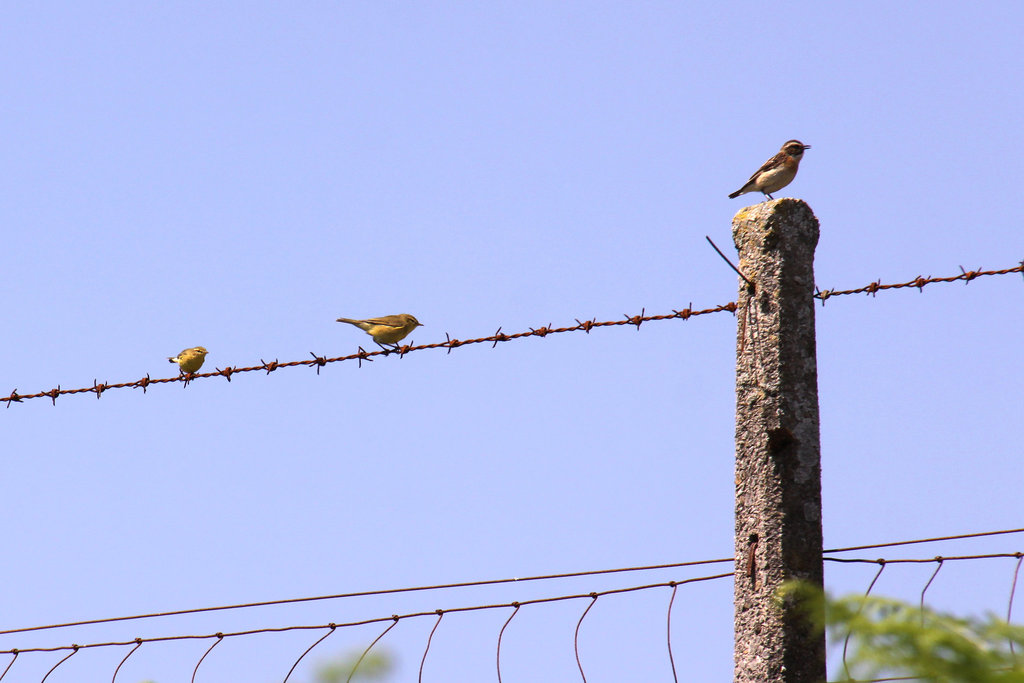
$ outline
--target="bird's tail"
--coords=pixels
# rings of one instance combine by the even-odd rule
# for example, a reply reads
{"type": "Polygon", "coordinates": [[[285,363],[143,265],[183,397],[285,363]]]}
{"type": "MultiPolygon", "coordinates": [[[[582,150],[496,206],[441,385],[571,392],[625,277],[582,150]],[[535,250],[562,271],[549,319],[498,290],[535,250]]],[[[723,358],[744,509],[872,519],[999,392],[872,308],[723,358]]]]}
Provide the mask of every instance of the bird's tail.
{"type": "Polygon", "coordinates": [[[729,198],[735,198],[741,195],[742,194],[742,190],[738,190],[728,195],[729,198]]]}
{"type": "Polygon", "coordinates": [[[362,321],[352,319],[344,318],[339,318],[335,321],[356,325],[362,321]]]}

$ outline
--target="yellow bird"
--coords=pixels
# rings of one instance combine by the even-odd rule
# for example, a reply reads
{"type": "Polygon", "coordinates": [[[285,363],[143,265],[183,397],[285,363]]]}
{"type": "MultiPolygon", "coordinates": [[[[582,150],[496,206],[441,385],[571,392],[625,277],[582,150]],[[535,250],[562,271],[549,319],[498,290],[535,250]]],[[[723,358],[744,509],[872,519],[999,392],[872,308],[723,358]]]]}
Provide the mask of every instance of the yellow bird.
{"type": "Polygon", "coordinates": [[[176,357],[168,358],[169,362],[178,364],[180,371],[184,374],[189,374],[197,372],[202,366],[208,352],[203,346],[198,346],[181,351],[176,357]]]}
{"type": "Polygon", "coordinates": [[[417,327],[423,325],[411,314],[398,314],[368,319],[358,319],[338,318],[336,322],[343,322],[356,326],[369,334],[378,345],[384,346],[385,344],[396,345],[417,327]]]}

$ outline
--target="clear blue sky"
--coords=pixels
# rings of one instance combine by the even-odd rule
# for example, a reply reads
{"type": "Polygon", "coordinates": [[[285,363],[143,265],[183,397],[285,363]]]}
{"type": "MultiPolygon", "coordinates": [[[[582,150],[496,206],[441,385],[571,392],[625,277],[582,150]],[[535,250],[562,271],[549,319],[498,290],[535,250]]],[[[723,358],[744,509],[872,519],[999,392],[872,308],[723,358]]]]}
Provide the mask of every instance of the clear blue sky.
{"type": "MultiPolygon", "coordinates": [[[[703,241],[707,233],[731,254],[730,219],[757,197],[726,198],[789,137],[811,144],[795,183],[777,195],[805,198],[822,222],[815,277],[823,289],[1017,264],[1024,254],[1018,208],[1024,171],[1022,6],[1018,3],[338,3],[7,3],[0,15],[4,313],[0,395],[169,376],[168,356],[200,343],[209,349],[207,369],[351,353],[370,338],[333,319],[410,312],[426,324],[411,337],[421,343],[636,314],[733,301],[737,279],[703,241]]],[[[515,342],[328,366],[172,385],[29,402],[3,410],[4,628],[246,601],[722,557],[732,555],[734,317],[720,315],[515,342]]],[[[817,311],[827,547],[1021,526],[1024,284],[1017,275],[829,302],[817,311]]],[[[596,590],[699,575],[681,571],[219,614],[0,638],[3,649],[325,622],[596,590]]],[[[667,590],[600,599],[580,631],[587,681],[671,680],[663,644],[667,590]]],[[[728,680],[732,668],[731,584],[722,581],[680,589],[673,626],[676,663],[684,680],[728,680]]],[[[524,609],[507,631],[502,654],[505,681],[566,681],[577,676],[571,636],[584,603],[524,609]]],[[[494,645],[506,611],[446,617],[433,641],[424,680],[494,681],[494,645]]],[[[204,662],[197,680],[279,681],[314,633],[225,641],[204,662]]],[[[942,572],[928,593],[940,609],[1005,611],[1010,562],[942,572]]],[[[208,642],[145,645],[123,668],[117,680],[186,681],[208,642]]],[[[431,619],[403,622],[382,641],[399,659],[395,680],[414,680],[431,619]]],[[[108,678],[125,650],[79,652],[49,682],[108,678]]],[[[875,591],[915,600],[932,567],[889,570],[875,591]]],[[[888,557],[1020,550],[1021,538],[893,551],[888,557]]],[[[311,662],[369,643],[379,627],[337,632],[309,657],[311,662]]],[[[60,656],[25,654],[4,681],[38,681],[60,656]]],[[[828,582],[838,592],[865,589],[873,569],[828,567],[828,582]]]]}

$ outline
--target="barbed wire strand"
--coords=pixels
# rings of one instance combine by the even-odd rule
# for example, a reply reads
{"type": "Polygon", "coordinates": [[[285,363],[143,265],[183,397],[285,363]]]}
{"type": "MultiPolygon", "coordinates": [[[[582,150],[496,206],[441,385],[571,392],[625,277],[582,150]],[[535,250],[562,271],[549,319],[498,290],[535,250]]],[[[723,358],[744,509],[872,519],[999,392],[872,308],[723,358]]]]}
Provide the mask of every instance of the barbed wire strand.
{"type": "Polygon", "coordinates": [[[392,615],[393,623],[386,628],[381,634],[377,636],[363,652],[350,672],[346,680],[346,683],[350,683],[356,671],[363,660],[375,644],[380,640],[393,628],[397,625],[400,619],[399,615],[392,615]]]}
{"type": "MultiPolygon", "coordinates": [[[[689,308],[667,314],[647,316],[643,308],[640,315],[627,316],[621,320],[598,321],[594,319],[583,321],[576,319],[577,325],[552,329],[550,324],[509,335],[502,333],[500,326],[494,335],[464,340],[454,339],[446,332],[446,341],[420,345],[398,345],[393,349],[368,352],[360,346],[357,353],[331,358],[310,352],[312,359],[282,362],[261,360],[261,364],[253,366],[217,368],[214,372],[182,374],[176,377],[154,379],[148,374],[140,380],[112,384],[95,380],[92,386],[73,389],[62,389],[60,385],[53,389],[31,394],[18,394],[16,388],[6,397],[0,398],[9,408],[11,403],[20,403],[28,399],[50,398],[54,406],[57,397],[85,393],[94,393],[98,399],[106,390],[128,388],[142,388],[145,394],[150,385],[180,382],[185,386],[197,379],[224,377],[230,382],[233,374],[261,371],[269,373],[281,368],[304,366],[316,368],[318,376],[321,368],[330,363],[356,360],[361,368],[362,361],[372,362],[375,357],[396,354],[401,358],[410,352],[443,348],[449,353],[454,349],[464,346],[491,342],[494,349],[498,343],[529,337],[545,337],[549,335],[580,331],[588,333],[595,328],[626,325],[635,325],[639,331],[641,323],[677,319],[687,320],[691,317],[728,311],[735,314],[737,307],[736,301],[700,310],[689,308]]],[[[1024,262],[1018,266],[997,270],[978,270],[965,271],[961,265],[961,275],[942,277],[917,277],[907,282],[884,284],[880,280],[859,288],[844,290],[817,290],[813,296],[824,304],[830,297],[866,293],[875,295],[880,291],[913,287],[922,291],[927,284],[961,281],[968,283],[977,277],[1024,273],[1024,262]]]]}
{"type": "Polygon", "coordinates": [[[935,558],[937,565],[934,571],[922,590],[920,596],[919,605],[921,626],[924,627],[924,600],[926,592],[943,566],[943,558],[939,556],[935,558]]]}
{"type": "Polygon", "coordinates": [[[130,656],[137,650],[141,647],[143,643],[141,639],[136,639],[135,647],[130,650],[121,661],[116,668],[113,674],[111,683],[116,683],[116,677],[120,669],[130,656]]]}
{"type": "Polygon", "coordinates": [[[672,650],[671,629],[672,611],[673,604],[675,599],[678,587],[673,581],[671,597],[668,605],[667,626],[667,645],[670,663],[674,682],[678,683],[678,679],[672,650]]]}
{"type": "Polygon", "coordinates": [[[396,354],[401,358],[410,353],[431,349],[447,349],[448,353],[459,347],[484,343],[492,343],[492,349],[499,343],[530,337],[545,337],[549,335],[583,331],[588,334],[592,329],[615,326],[630,325],[636,326],[638,330],[643,323],[676,319],[686,320],[692,317],[722,312],[736,312],[735,301],[725,304],[701,310],[693,310],[691,306],[680,311],[673,310],[671,314],[646,315],[644,308],[639,315],[626,316],[621,320],[598,321],[594,319],[582,321],[576,319],[577,325],[557,328],[547,325],[511,334],[502,334],[500,326],[494,335],[463,340],[455,339],[446,332],[446,341],[419,345],[398,345],[394,348],[368,352],[360,346],[356,353],[330,358],[310,352],[312,359],[282,362],[261,360],[259,365],[244,367],[228,367],[210,372],[181,374],[175,377],[152,379],[149,374],[139,380],[117,383],[100,383],[95,379],[93,386],[73,389],[61,389],[60,384],[54,389],[31,394],[18,394],[15,388],[9,396],[0,398],[9,408],[11,403],[20,403],[28,399],[50,398],[54,406],[57,397],[85,393],[95,393],[98,399],[106,391],[113,389],[142,388],[144,392],[152,385],[181,382],[186,385],[194,380],[223,377],[230,381],[234,374],[263,371],[268,374],[282,368],[299,367],[314,367],[318,370],[328,364],[356,360],[361,368],[362,361],[372,362],[376,357],[396,354]]]}
{"type": "Polygon", "coordinates": [[[418,677],[418,683],[422,683],[422,676],[426,658],[429,651],[433,636],[439,626],[444,615],[444,610],[438,609],[436,611],[438,618],[429,634],[424,652],[421,661],[418,677]]]}
{"type": "Polygon", "coordinates": [[[823,550],[823,553],[832,553],[847,552],[871,549],[935,542],[992,536],[1024,532],[1024,528],[1009,529],[970,533],[946,536],[908,540],[830,549],[823,550]]]}
{"type": "Polygon", "coordinates": [[[204,660],[216,646],[222,642],[224,637],[224,633],[217,633],[216,635],[217,639],[206,651],[200,658],[197,663],[192,674],[191,683],[195,683],[195,679],[199,667],[204,660]]]}
{"type": "Polygon", "coordinates": [[[80,648],[76,645],[71,645],[72,652],[70,653],[55,664],[44,676],[41,683],[45,683],[46,679],[52,674],[54,670],[78,652],[80,648]]]}
{"type": "MultiPolygon", "coordinates": [[[[844,641],[842,652],[842,663],[847,679],[851,678],[849,668],[847,662],[847,652],[849,641],[852,635],[852,628],[847,631],[844,641]]],[[[870,593],[886,566],[886,561],[883,559],[876,560],[880,565],[877,573],[870,583],[864,596],[866,598],[870,593]]],[[[855,618],[859,615],[865,605],[861,603],[854,617],[855,618]]]]}
{"type": "Polygon", "coordinates": [[[514,611],[504,623],[499,633],[497,644],[496,660],[498,683],[502,683],[500,664],[500,659],[502,638],[505,630],[511,621],[516,615],[520,608],[520,603],[513,601],[514,611]]]}
{"type": "Polygon", "coordinates": [[[291,675],[305,656],[313,649],[328,637],[334,633],[337,627],[334,623],[328,624],[329,632],[317,640],[305,650],[293,664],[284,678],[283,683],[287,683],[287,682],[291,675]]]}
{"type": "Polygon", "coordinates": [[[598,593],[590,593],[591,601],[590,603],[583,612],[577,624],[574,635],[574,649],[576,661],[578,666],[583,683],[586,683],[586,679],[579,655],[578,646],[580,628],[584,619],[598,599],[598,593]]]}
{"type": "Polygon", "coordinates": [[[630,567],[583,571],[475,581],[354,592],[263,601],[217,606],[185,609],[112,617],[2,630],[0,636],[19,633],[136,620],[195,614],[200,613],[261,607],[317,601],[396,594],[402,593],[439,590],[564,579],[630,572],[681,568],[734,562],[732,557],[715,559],[630,567]]]}
{"type": "MultiPolygon", "coordinates": [[[[1006,620],[1008,624],[1011,623],[1011,618],[1016,587],[1019,573],[1021,565],[1024,560],[1024,553],[1018,553],[1017,560],[1014,571],[1009,598],[1006,620]]],[[[1016,660],[1016,653],[1012,637],[1009,641],[1009,647],[1012,655],[1016,660]]]]}
{"type": "Polygon", "coordinates": [[[853,289],[843,290],[823,290],[817,289],[814,298],[821,300],[822,306],[829,297],[865,293],[875,296],[877,292],[891,289],[916,288],[920,291],[928,284],[963,281],[967,284],[978,277],[1002,275],[1017,273],[1024,273],[1024,260],[1016,266],[999,270],[985,270],[979,269],[967,271],[960,265],[961,274],[947,277],[918,276],[910,281],[891,284],[882,284],[880,279],[865,286],[853,289]]]}

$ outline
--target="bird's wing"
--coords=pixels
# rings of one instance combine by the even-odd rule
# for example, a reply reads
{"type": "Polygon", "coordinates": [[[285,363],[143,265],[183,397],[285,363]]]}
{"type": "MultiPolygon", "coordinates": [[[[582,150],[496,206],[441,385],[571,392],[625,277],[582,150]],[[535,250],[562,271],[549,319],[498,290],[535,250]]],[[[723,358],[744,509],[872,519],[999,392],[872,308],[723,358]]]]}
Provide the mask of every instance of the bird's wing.
{"type": "Polygon", "coordinates": [[[748,184],[756,179],[755,178],[763,172],[773,167],[780,165],[785,160],[786,154],[781,151],[763,164],[748,180],[748,184]]]}

